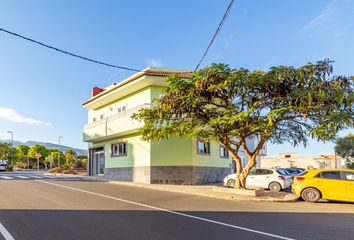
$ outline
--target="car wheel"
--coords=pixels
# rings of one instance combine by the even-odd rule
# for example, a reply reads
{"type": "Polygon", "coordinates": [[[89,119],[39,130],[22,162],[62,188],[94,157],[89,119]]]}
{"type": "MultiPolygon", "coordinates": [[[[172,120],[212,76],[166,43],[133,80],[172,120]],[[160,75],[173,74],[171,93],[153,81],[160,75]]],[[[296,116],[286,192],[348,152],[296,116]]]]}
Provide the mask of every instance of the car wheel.
{"type": "Polygon", "coordinates": [[[320,200],[321,196],[321,195],[320,191],[314,188],[306,188],[306,189],[302,191],[301,196],[305,201],[312,202],[316,202],[320,200]]]}
{"type": "Polygon", "coordinates": [[[230,187],[234,187],[235,185],[235,180],[233,179],[229,179],[227,182],[227,186],[230,187]]]}
{"type": "Polygon", "coordinates": [[[269,190],[272,192],[279,192],[282,188],[280,184],[276,182],[273,182],[269,184],[269,190]]]}

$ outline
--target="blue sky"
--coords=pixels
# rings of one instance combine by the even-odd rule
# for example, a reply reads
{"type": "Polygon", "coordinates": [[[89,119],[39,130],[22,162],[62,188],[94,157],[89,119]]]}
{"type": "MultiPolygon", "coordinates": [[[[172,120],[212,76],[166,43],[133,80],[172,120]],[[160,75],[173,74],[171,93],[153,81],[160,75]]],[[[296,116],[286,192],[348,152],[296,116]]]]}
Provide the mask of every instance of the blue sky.
{"type": "MultiPolygon", "coordinates": [[[[209,1],[197,0],[175,0],[75,1],[64,0],[58,1],[30,1],[0,0],[0,25],[4,28],[72,52],[118,65],[141,69],[150,65],[173,68],[194,69],[217,26],[229,1],[213,0],[209,1]]],[[[354,75],[354,0],[333,1],[317,0],[285,1],[281,0],[263,1],[238,0],[235,4],[222,30],[213,45],[202,66],[215,62],[225,62],[236,68],[263,69],[282,64],[298,66],[326,58],[334,60],[335,73],[341,74],[354,75]]],[[[80,105],[90,97],[90,89],[95,86],[103,87],[111,83],[119,81],[133,73],[106,67],[75,59],[0,32],[0,138],[9,138],[8,130],[14,131],[14,139],[22,141],[31,140],[57,142],[58,136],[63,136],[62,143],[71,146],[85,148],[86,144],[82,142],[82,129],[87,120],[87,111],[80,105]]],[[[288,145],[268,145],[269,155],[287,151],[296,151],[305,155],[312,155],[333,152],[333,143],[318,143],[313,141],[306,149],[300,147],[295,149],[288,145]]],[[[349,130],[339,133],[343,135],[350,132],[349,130]]]]}

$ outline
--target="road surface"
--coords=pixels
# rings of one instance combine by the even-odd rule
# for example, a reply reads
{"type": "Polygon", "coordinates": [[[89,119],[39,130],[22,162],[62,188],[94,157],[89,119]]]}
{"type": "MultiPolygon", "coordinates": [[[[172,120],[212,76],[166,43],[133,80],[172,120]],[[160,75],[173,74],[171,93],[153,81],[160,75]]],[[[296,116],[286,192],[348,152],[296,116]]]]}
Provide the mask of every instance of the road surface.
{"type": "Polygon", "coordinates": [[[312,204],[303,202],[287,203],[253,202],[241,202],[217,199],[113,184],[102,182],[88,181],[77,179],[62,179],[58,178],[4,179],[0,177],[0,240],[76,239],[164,239],[204,239],[308,239],[354,239],[354,204],[340,203],[322,203],[312,204]]]}

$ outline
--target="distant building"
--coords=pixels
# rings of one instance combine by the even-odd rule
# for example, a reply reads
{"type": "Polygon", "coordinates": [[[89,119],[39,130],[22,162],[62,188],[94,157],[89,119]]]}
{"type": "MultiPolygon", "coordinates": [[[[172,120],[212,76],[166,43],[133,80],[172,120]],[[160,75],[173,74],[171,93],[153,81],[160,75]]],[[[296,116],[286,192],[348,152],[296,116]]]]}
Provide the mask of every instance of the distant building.
{"type": "Polygon", "coordinates": [[[289,153],[281,153],[272,157],[264,156],[260,157],[260,163],[261,167],[282,168],[288,168],[293,167],[309,169],[327,169],[342,168],[345,166],[345,162],[343,158],[342,158],[337,155],[332,154],[316,156],[299,156],[294,151],[289,153]]]}
{"type": "MultiPolygon", "coordinates": [[[[140,130],[144,123],[132,120],[131,115],[143,108],[149,108],[155,99],[162,95],[162,89],[167,86],[166,77],[175,74],[183,78],[190,77],[190,73],[184,71],[158,68],[148,68],[127,78],[119,83],[103,88],[93,87],[91,98],[82,105],[88,110],[88,123],[84,126],[83,135],[84,141],[88,143],[89,152],[88,169],[90,175],[101,175],[106,178],[129,181],[149,183],[194,184],[213,182],[220,182],[228,174],[235,171],[234,163],[223,145],[216,142],[209,142],[198,139],[174,138],[157,142],[148,142],[143,140],[140,130]]],[[[247,140],[247,144],[252,151],[258,142],[257,136],[247,140]]],[[[241,148],[240,153],[243,166],[247,164],[248,160],[241,148]]],[[[266,155],[266,147],[264,147],[259,155],[266,155]]]]}

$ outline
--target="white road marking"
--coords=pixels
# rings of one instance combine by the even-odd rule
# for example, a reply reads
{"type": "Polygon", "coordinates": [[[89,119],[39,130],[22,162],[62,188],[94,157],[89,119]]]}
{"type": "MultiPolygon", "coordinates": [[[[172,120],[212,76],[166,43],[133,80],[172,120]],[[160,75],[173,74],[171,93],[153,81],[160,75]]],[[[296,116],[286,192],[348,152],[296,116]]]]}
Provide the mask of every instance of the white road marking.
{"type": "Polygon", "coordinates": [[[24,176],[20,176],[22,175],[18,176],[15,177],[23,179],[28,179],[30,177],[24,176]]]}
{"type": "Polygon", "coordinates": [[[0,232],[5,239],[6,240],[14,240],[14,238],[12,236],[0,222],[0,232]]]}
{"type": "Polygon", "coordinates": [[[41,179],[44,177],[38,176],[31,176],[32,178],[41,179]]]}
{"type": "Polygon", "coordinates": [[[156,210],[173,214],[181,216],[198,220],[228,227],[236,229],[250,232],[275,238],[279,239],[288,240],[296,240],[294,239],[278,235],[265,232],[252,229],[235,225],[230,224],[205,218],[183,213],[170,210],[153,206],[136,202],[110,196],[81,189],[67,186],[54,183],[41,180],[36,180],[36,181],[68,189],[76,191],[93,195],[118,201],[124,202],[143,207],[156,210]]]}
{"type": "Polygon", "coordinates": [[[13,177],[7,176],[0,176],[1,178],[6,179],[13,179],[13,177]]]}

